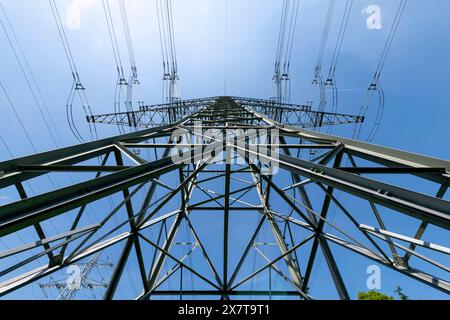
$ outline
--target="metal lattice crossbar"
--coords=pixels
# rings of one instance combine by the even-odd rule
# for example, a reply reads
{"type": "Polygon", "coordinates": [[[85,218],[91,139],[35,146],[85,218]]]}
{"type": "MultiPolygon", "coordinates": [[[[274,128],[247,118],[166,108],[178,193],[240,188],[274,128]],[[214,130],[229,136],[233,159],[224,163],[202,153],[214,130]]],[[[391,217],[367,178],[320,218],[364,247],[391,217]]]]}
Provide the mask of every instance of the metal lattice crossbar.
{"type": "MultiPolygon", "coordinates": [[[[222,97],[211,97],[207,98],[182,100],[169,104],[163,104],[140,107],[138,111],[125,112],[91,116],[87,117],[88,122],[126,126],[137,128],[149,128],[175,122],[190,114],[210,105],[218,101],[222,97]]],[[[310,106],[281,103],[271,100],[257,99],[253,98],[231,97],[235,102],[241,106],[251,108],[257,112],[261,113],[283,123],[304,128],[311,128],[354,123],[363,123],[364,117],[360,116],[316,111],[312,111],[310,106]]]]}

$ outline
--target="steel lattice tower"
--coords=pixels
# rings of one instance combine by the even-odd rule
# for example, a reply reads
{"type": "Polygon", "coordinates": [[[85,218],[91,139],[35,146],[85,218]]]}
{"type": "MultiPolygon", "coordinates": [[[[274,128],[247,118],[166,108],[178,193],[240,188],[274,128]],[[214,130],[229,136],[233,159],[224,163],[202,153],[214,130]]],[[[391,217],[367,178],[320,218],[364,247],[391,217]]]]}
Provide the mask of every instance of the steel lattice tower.
{"type": "Polygon", "coordinates": [[[173,104],[142,107],[139,111],[89,117],[88,122],[113,124],[135,128],[130,133],[0,163],[0,189],[15,188],[19,198],[0,208],[0,236],[6,243],[12,234],[24,232],[35,235],[36,241],[12,248],[0,254],[2,261],[0,295],[4,296],[104,250],[114,250],[118,255],[104,295],[105,300],[117,297],[118,288],[127,283],[125,268],[134,266],[139,279],[139,294],[128,298],[144,299],[166,297],[198,296],[228,299],[235,296],[267,298],[272,296],[314,298],[309,290],[314,267],[322,256],[329,278],[340,299],[350,299],[348,269],[352,261],[342,259],[342,251],[350,257],[361,257],[449,294],[450,283],[441,277],[443,270],[448,276],[449,266],[433,260],[440,255],[445,259],[450,249],[421,239],[429,228],[438,229],[446,235],[450,226],[450,203],[443,199],[449,183],[450,162],[309,130],[325,126],[363,122],[363,117],[312,111],[308,106],[281,104],[266,100],[229,97],[200,99],[179,101],[173,104]],[[225,136],[229,130],[276,130],[279,134],[276,152],[265,152],[273,143],[254,142],[246,136],[241,147],[237,147],[226,139],[210,140],[204,130],[217,129],[225,136]],[[40,184],[48,176],[61,174],[80,174],[82,180],[28,197],[28,184],[40,184]],[[240,161],[212,162],[197,155],[212,145],[220,146],[226,158],[240,161]],[[52,233],[47,226],[51,220],[60,228],[64,224],[57,219],[69,216],[71,221],[61,233],[52,233]],[[180,164],[173,161],[175,146],[182,147],[189,160],[180,164]],[[411,234],[402,234],[402,225],[392,223],[393,218],[402,219],[416,231],[411,234]],[[279,172],[271,176],[264,173],[266,161],[276,162],[279,172]],[[425,182],[400,187],[403,177],[425,182]],[[41,267],[22,269],[38,259],[47,260],[41,267]],[[172,139],[177,129],[187,133],[188,139],[172,139]],[[259,155],[261,161],[251,161],[259,155]]]}
{"type": "Polygon", "coordinates": [[[73,300],[80,289],[91,290],[98,288],[107,288],[107,284],[105,282],[96,280],[89,278],[89,276],[95,268],[105,267],[109,268],[113,267],[112,263],[106,262],[100,262],[99,259],[101,252],[97,252],[97,253],[91,256],[87,263],[80,266],[79,273],[72,273],[73,277],[68,282],[66,278],[65,281],[53,281],[49,283],[39,284],[39,286],[44,293],[45,296],[47,297],[46,289],[56,289],[59,291],[58,300],[73,300]]]}

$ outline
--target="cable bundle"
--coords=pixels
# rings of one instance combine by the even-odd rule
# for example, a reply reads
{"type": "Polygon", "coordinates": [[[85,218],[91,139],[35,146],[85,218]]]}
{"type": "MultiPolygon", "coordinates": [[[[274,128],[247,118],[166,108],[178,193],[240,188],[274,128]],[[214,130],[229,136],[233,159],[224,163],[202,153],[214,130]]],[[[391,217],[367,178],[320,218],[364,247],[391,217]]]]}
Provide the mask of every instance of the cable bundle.
{"type": "Polygon", "coordinates": [[[172,10],[172,4],[171,0],[156,0],[156,5],[158,20],[159,33],[161,45],[161,50],[163,65],[163,99],[168,103],[173,103],[179,100],[178,86],[177,82],[179,79],[178,72],[177,57],[172,10]]]}
{"type": "Polygon", "coordinates": [[[273,79],[274,91],[272,99],[276,101],[278,104],[283,103],[288,103],[290,100],[291,91],[290,82],[290,62],[292,54],[294,40],[299,8],[299,0],[283,0],[282,11],[278,40],[275,64],[275,69],[273,79]]]}

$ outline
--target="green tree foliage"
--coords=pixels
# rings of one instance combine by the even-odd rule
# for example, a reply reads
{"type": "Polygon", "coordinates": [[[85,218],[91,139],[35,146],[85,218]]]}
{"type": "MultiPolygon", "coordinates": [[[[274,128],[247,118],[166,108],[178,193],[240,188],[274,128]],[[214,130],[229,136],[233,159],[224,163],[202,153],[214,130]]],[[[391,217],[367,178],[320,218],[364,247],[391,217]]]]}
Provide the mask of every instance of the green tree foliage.
{"type": "Polygon", "coordinates": [[[394,292],[396,292],[399,296],[401,300],[409,300],[409,297],[403,293],[403,290],[399,285],[394,292]]]}
{"type": "Polygon", "coordinates": [[[390,296],[384,294],[374,290],[371,290],[367,292],[359,292],[358,295],[358,300],[394,300],[394,298],[390,296]]]}

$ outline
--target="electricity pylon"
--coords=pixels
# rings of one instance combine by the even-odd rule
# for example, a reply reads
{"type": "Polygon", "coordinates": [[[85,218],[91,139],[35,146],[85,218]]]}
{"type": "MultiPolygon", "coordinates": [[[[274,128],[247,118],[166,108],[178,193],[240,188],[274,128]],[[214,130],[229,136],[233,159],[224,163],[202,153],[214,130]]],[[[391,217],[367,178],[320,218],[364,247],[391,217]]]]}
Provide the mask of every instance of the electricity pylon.
{"type": "Polygon", "coordinates": [[[1,253],[0,295],[4,296],[101,251],[107,251],[115,265],[103,297],[111,300],[117,296],[141,299],[194,296],[228,299],[235,296],[266,298],[274,297],[312,299],[326,284],[333,288],[340,299],[350,299],[348,284],[354,281],[354,264],[363,259],[449,294],[450,283],[442,277],[448,276],[449,266],[434,259],[446,259],[450,251],[446,245],[450,223],[450,203],[444,199],[449,184],[450,162],[309,130],[321,126],[362,122],[360,117],[311,111],[307,106],[278,104],[272,101],[231,97],[215,97],[202,99],[179,101],[174,104],[143,107],[140,111],[90,117],[89,121],[144,129],[121,135],[0,163],[0,189],[15,188],[19,196],[0,208],[0,237],[13,248],[1,253]],[[43,177],[56,176],[61,172],[81,175],[83,181],[44,191],[43,177]],[[123,273],[128,268],[134,268],[139,278],[139,294],[133,297],[123,273]],[[10,235],[25,233],[29,236],[34,232],[36,240],[21,246],[12,246],[10,235]],[[40,184],[39,194],[28,198],[27,185],[40,184]],[[52,234],[47,225],[51,220],[59,227],[66,226],[64,231],[52,234]],[[48,260],[40,267],[29,270],[22,269],[41,258],[48,260]],[[324,284],[315,291],[311,289],[316,272],[324,284]],[[70,224],[61,222],[62,217],[70,218],[70,224]]]}
{"type": "Polygon", "coordinates": [[[90,274],[96,269],[101,268],[112,268],[113,264],[110,262],[102,262],[98,260],[102,252],[97,252],[96,254],[92,255],[86,263],[78,264],[79,272],[73,271],[71,277],[62,281],[54,281],[43,284],[39,284],[39,286],[43,291],[45,296],[47,296],[46,289],[56,289],[60,292],[56,300],[73,300],[80,290],[92,290],[94,298],[95,296],[94,290],[100,288],[107,288],[107,284],[102,278],[100,281],[89,278],[90,274]]]}

